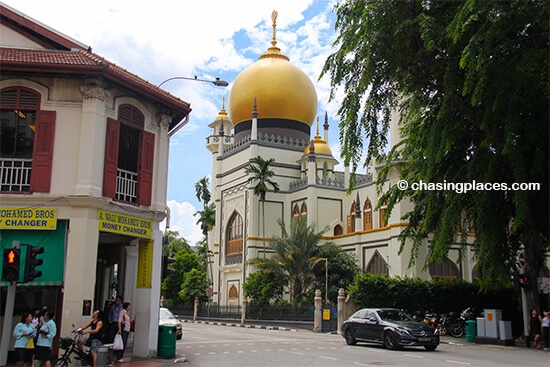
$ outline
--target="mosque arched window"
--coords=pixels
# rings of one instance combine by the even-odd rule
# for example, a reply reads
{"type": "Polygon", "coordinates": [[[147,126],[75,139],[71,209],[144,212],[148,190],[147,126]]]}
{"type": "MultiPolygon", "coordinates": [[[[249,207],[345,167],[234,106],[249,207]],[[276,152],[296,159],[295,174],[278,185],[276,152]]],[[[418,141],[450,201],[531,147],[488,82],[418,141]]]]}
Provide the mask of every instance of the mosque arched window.
{"type": "Polygon", "coordinates": [[[439,262],[433,261],[429,264],[429,272],[432,278],[447,279],[459,279],[459,274],[458,267],[450,259],[446,258],[443,262],[439,262]]]}
{"type": "Polygon", "coordinates": [[[304,203],[302,203],[300,211],[300,217],[303,218],[307,218],[307,205],[304,201],[304,203]]]}
{"type": "Polygon", "coordinates": [[[388,267],[387,263],[377,250],[375,252],[367,265],[366,270],[367,273],[380,274],[388,276],[389,274],[388,267]]]}
{"type": "Polygon", "coordinates": [[[354,233],[356,230],[355,226],[356,212],[356,204],[354,200],[353,202],[350,209],[350,213],[347,217],[347,225],[348,233],[354,233]]]}
{"type": "Polygon", "coordinates": [[[386,227],[388,224],[386,219],[385,218],[387,210],[387,204],[385,203],[380,207],[379,214],[379,218],[380,228],[386,227]]]}
{"type": "Polygon", "coordinates": [[[242,262],[243,243],[244,237],[244,227],[242,217],[238,212],[234,212],[230,218],[227,226],[226,233],[226,263],[235,263],[242,262]]]}
{"type": "Polygon", "coordinates": [[[370,230],[373,228],[372,225],[372,205],[370,199],[366,198],[368,199],[365,201],[363,214],[364,222],[364,230],[370,230]]]}

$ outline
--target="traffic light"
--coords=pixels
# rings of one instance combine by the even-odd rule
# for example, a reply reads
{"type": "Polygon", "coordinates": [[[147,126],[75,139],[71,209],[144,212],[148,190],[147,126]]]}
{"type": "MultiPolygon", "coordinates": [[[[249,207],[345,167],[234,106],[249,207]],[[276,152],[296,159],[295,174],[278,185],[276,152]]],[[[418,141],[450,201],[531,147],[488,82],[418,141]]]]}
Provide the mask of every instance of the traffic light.
{"type": "Polygon", "coordinates": [[[44,253],[44,247],[38,247],[30,245],[24,245],[27,246],[24,278],[24,282],[29,282],[33,280],[42,276],[42,271],[35,269],[39,266],[43,264],[43,259],[38,259],[37,255],[44,253]]]}
{"type": "Polygon", "coordinates": [[[521,287],[525,289],[525,291],[530,291],[531,289],[531,281],[530,274],[527,272],[523,272],[520,276],[519,282],[521,286],[521,287]]]}
{"type": "Polygon", "coordinates": [[[175,273],[175,270],[167,268],[172,263],[176,261],[175,259],[168,256],[163,256],[162,263],[162,276],[161,280],[163,280],[170,275],[175,273]]]}
{"type": "Polygon", "coordinates": [[[20,250],[15,248],[8,248],[3,250],[3,258],[2,281],[15,282],[19,281],[20,257],[20,250]]]}
{"type": "Polygon", "coordinates": [[[514,270],[511,274],[511,280],[513,284],[514,290],[515,292],[519,292],[520,288],[520,276],[518,270],[514,270]]]}

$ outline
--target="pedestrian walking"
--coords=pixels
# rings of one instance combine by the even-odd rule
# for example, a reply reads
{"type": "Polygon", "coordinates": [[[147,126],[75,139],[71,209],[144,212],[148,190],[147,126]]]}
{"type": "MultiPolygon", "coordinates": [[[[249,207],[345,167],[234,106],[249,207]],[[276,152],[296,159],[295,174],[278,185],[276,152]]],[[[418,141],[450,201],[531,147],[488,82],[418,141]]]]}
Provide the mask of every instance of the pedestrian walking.
{"type": "Polygon", "coordinates": [[[115,302],[110,308],[108,314],[108,319],[109,325],[108,334],[106,342],[109,343],[113,343],[115,335],[118,333],[118,324],[119,314],[122,309],[123,297],[119,295],[115,297],[115,302]]]}
{"type": "Polygon", "coordinates": [[[123,350],[115,350],[114,352],[117,362],[124,362],[123,357],[129,334],[131,325],[130,318],[128,314],[131,308],[131,305],[129,302],[123,303],[123,309],[120,311],[118,325],[118,333],[121,334],[122,339],[123,343],[123,350]]]}
{"type": "Polygon", "coordinates": [[[550,350],[550,311],[544,311],[543,314],[544,314],[544,318],[542,320],[542,333],[544,344],[544,350],[546,351],[550,350]]]}
{"type": "Polygon", "coordinates": [[[539,344],[540,343],[541,329],[542,317],[538,313],[536,309],[532,308],[530,317],[529,322],[529,340],[528,347],[530,347],[530,343],[533,343],[535,349],[539,349],[541,348],[539,344]]]}
{"type": "Polygon", "coordinates": [[[14,348],[15,352],[17,366],[30,366],[32,362],[32,353],[35,347],[34,344],[34,337],[36,330],[31,322],[32,318],[32,314],[30,313],[22,313],[20,322],[15,327],[13,333],[15,340],[14,348]]]}
{"type": "Polygon", "coordinates": [[[42,316],[44,321],[43,325],[39,328],[39,334],[35,348],[35,362],[39,361],[46,366],[44,367],[51,367],[51,349],[53,340],[57,333],[57,328],[55,323],[52,318],[53,314],[53,311],[45,309],[42,316]]]}

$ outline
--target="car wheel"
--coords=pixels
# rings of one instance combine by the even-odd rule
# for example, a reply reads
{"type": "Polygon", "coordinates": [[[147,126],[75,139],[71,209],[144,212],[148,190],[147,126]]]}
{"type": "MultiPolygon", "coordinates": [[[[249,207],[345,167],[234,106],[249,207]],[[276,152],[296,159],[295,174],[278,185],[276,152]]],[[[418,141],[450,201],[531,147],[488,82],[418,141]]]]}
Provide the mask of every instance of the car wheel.
{"type": "Polygon", "coordinates": [[[352,331],[349,329],[347,330],[346,330],[344,335],[346,343],[349,345],[356,345],[357,342],[354,336],[352,331]]]}
{"type": "Polygon", "coordinates": [[[386,331],[384,334],[383,339],[383,345],[386,349],[393,350],[397,349],[398,345],[396,341],[396,337],[394,333],[390,331],[386,331]]]}
{"type": "Polygon", "coordinates": [[[432,351],[436,350],[437,346],[438,345],[431,345],[427,346],[424,346],[424,348],[428,351],[432,351]]]}

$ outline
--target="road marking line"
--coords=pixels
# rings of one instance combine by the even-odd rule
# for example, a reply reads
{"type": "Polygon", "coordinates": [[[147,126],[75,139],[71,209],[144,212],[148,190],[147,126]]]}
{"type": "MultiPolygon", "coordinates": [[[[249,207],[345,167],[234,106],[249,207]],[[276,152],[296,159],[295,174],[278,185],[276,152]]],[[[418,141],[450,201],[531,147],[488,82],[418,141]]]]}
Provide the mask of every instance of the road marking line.
{"type": "Polygon", "coordinates": [[[405,353],[404,355],[409,357],[416,358],[422,358],[420,359],[424,358],[424,356],[411,354],[407,354],[405,353]]]}
{"type": "Polygon", "coordinates": [[[337,358],[325,356],[319,356],[320,358],[332,360],[337,360],[337,358]]]}
{"type": "Polygon", "coordinates": [[[303,355],[307,355],[305,353],[295,352],[291,352],[291,354],[303,355]]]}
{"type": "Polygon", "coordinates": [[[467,362],[456,361],[452,360],[446,360],[446,362],[457,364],[464,365],[471,365],[471,363],[467,362]]]}
{"type": "Polygon", "coordinates": [[[210,352],[207,354],[212,355],[216,354],[216,352],[210,352]]]}

